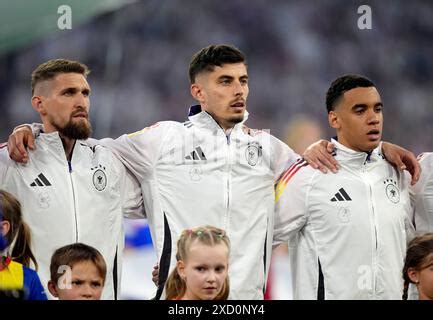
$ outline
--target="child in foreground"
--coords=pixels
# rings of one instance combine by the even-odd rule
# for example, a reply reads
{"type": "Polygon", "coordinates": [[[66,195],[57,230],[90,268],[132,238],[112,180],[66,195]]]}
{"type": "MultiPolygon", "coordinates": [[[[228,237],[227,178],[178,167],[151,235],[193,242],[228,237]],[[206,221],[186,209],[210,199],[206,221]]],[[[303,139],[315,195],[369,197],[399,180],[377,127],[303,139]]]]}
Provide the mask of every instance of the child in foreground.
{"type": "Polygon", "coordinates": [[[166,298],[169,300],[226,300],[230,292],[228,271],[230,248],[230,242],[224,230],[210,226],[204,226],[195,228],[184,230],[181,235],[177,243],[177,252],[176,256],[177,262],[176,267],[170,274],[166,283],[166,298]]]}
{"type": "Polygon", "coordinates": [[[50,265],[50,272],[51,278],[48,283],[48,288],[51,294],[61,300],[100,300],[106,277],[106,264],[104,258],[98,250],[92,247],[82,243],[74,243],[60,248],[55,251],[52,257],[50,265]]]}

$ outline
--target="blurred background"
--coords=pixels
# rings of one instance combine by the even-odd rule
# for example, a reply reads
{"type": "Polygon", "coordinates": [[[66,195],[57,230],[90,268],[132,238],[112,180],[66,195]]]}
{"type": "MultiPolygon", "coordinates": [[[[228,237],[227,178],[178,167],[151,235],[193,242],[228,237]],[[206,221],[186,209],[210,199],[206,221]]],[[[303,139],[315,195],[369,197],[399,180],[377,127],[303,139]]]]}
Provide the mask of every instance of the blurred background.
{"type": "MultiPolygon", "coordinates": [[[[187,70],[191,55],[203,47],[215,43],[233,44],[246,53],[249,65],[250,93],[248,104],[250,127],[270,130],[272,134],[285,141],[297,151],[302,152],[306,145],[320,137],[329,138],[334,134],[327,126],[325,94],[332,80],[344,73],[359,73],[373,79],[383,98],[385,120],[384,139],[401,145],[417,153],[433,150],[433,14],[433,2],[428,0],[405,1],[401,0],[360,1],[342,0],[230,0],[161,0],[131,1],[119,0],[54,0],[12,1],[0,0],[0,142],[5,142],[13,127],[21,123],[38,122],[38,117],[31,107],[30,74],[37,65],[51,58],[67,58],[81,61],[91,68],[92,103],[91,116],[95,138],[112,137],[138,130],[160,120],[185,121],[188,107],[195,102],[190,96],[187,70]],[[372,16],[372,30],[359,30],[358,25],[358,7],[365,4],[370,5],[372,16]],[[67,4],[72,12],[72,29],[58,29],[58,7],[67,4]]],[[[135,239],[128,242],[123,285],[125,298],[149,298],[154,288],[149,282],[152,265],[156,259],[146,238],[146,221],[127,222],[128,236],[135,239]]],[[[286,279],[276,281],[287,272],[282,254],[276,254],[269,294],[271,298],[287,298],[286,279]]]]}

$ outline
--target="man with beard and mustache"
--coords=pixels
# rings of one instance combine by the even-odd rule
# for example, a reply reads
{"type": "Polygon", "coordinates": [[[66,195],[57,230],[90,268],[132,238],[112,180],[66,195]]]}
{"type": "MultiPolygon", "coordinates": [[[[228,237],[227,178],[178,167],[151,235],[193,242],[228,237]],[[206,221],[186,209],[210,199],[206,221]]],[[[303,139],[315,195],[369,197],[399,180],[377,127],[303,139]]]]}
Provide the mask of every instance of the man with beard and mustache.
{"type": "MultiPolygon", "coordinates": [[[[92,130],[88,115],[90,104],[89,98],[91,90],[86,78],[89,71],[85,65],[75,61],[56,59],[39,65],[32,73],[32,106],[40,115],[43,125],[35,140],[35,149],[31,151],[28,163],[24,165],[10,160],[6,147],[0,148],[0,188],[8,191],[17,197],[22,205],[24,221],[30,226],[32,234],[32,247],[39,266],[38,273],[45,287],[50,277],[49,265],[52,254],[58,248],[72,243],[81,242],[96,248],[102,253],[107,264],[107,277],[102,299],[115,299],[118,293],[124,237],[122,222],[122,210],[125,215],[142,215],[142,205],[141,192],[136,181],[126,172],[125,168],[109,149],[98,145],[89,145],[86,140],[91,134],[92,130]]],[[[64,282],[58,285],[67,285],[68,271],[66,270],[64,282]]]]}
{"type": "MultiPolygon", "coordinates": [[[[210,45],[194,54],[189,67],[190,93],[198,103],[190,108],[188,120],[182,123],[173,121],[163,121],[134,133],[122,136],[115,140],[105,139],[94,143],[103,143],[116,152],[124,164],[135,176],[140,183],[153,242],[159,259],[159,289],[155,298],[162,297],[165,282],[170,271],[176,265],[176,243],[182,230],[199,225],[211,225],[225,230],[231,239],[232,247],[230,261],[231,299],[262,299],[270,260],[274,229],[281,227],[274,225],[274,186],[278,178],[299,156],[285,144],[264,130],[250,130],[243,124],[247,119],[248,75],[245,55],[236,47],[225,45],[210,45]]],[[[31,145],[32,135],[31,130],[24,128],[11,135],[9,149],[15,160],[20,161],[26,152],[22,145],[22,140],[31,145]]],[[[328,155],[325,147],[316,145],[316,151],[324,156],[309,156],[309,160],[321,158],[322,163],[332,169],[332,156],[328,155]]],[[[416,165],[416,159],[412,154],[413,161],[416,165]]]]}

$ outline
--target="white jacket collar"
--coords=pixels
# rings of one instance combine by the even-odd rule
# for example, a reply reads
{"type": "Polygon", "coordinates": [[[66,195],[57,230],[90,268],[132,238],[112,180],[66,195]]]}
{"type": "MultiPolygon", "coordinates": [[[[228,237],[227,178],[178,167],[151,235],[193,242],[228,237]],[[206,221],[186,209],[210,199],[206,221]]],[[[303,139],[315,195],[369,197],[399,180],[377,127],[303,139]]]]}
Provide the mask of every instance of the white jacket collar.
{"type": "Polygon", "coordinates": [[[36,141],[40,141],[44,143],[47,147],[56,149],[56,151],[60,152],[61,150],[64,154],[64,151],[63,144],[58,131],[56,131],[49,133],[45,133],[42,131],[40,131],[37,136],[37,137],[36,141]]]}
{"type": "Polygon", "coordinates": [[[331,139],[331,141],[335,146],[335,158],[337,161],[341,161],[345,163],[360,167],[367,163],[375,162],[379,160],[384,158],[381,149],[382,143],[380,142],[379,146],[374,149],[370,152],[364,152],[356,151],[345,146],[340,143],[335,139],[331,139]]]}
{"type": "MultiPolygon", "coordinates": [[[[62,160],[65,156],[66,157],[64,149],[63,144],[58,131],[53,132],[49,133],[45,133],[41,130],[37,135],[36,140],[42,142],[44,148],[55,150],[56,155],[57,153],[62,160]]],[[[82,149],[77,147],[78,144],[83,143],[83,140],[76,140],[72,153],[72,160],[77,157],[80,157],[81,150],[82,149]]]]}

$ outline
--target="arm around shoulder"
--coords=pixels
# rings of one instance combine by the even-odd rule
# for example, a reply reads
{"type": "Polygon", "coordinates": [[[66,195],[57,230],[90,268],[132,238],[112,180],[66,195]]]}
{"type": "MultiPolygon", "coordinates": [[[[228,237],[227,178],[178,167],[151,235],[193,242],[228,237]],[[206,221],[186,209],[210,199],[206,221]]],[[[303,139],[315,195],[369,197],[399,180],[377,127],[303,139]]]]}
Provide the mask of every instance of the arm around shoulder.
{"type": "Polygon", "coordinates": [[[157,161],[166,137],[172,126],[170,122],[160,122],[136,132],[129,134],[125,134],[114,140],[112,139],[104,139],[99,141],[102,145],[106,146],[112,150],[118,158],[130,171],[134,176],[140,182],[146,179],[150,176],[157,161]]]}

